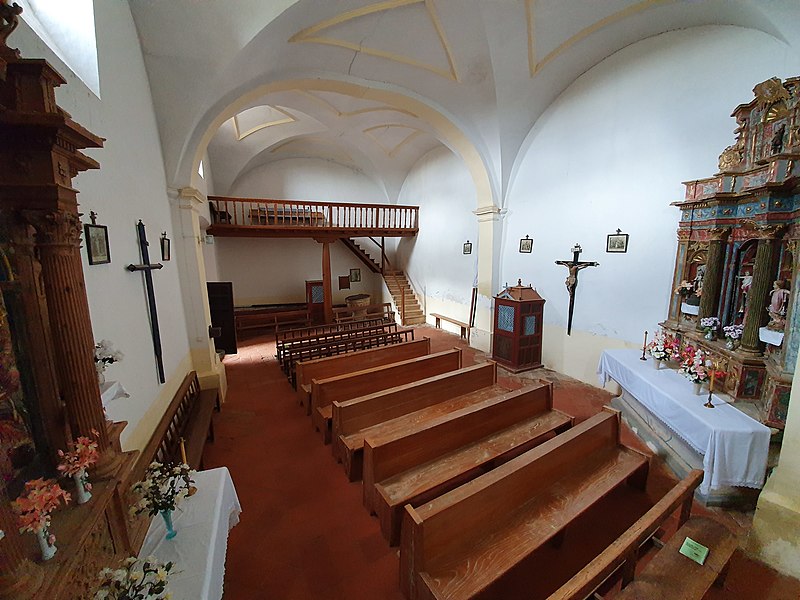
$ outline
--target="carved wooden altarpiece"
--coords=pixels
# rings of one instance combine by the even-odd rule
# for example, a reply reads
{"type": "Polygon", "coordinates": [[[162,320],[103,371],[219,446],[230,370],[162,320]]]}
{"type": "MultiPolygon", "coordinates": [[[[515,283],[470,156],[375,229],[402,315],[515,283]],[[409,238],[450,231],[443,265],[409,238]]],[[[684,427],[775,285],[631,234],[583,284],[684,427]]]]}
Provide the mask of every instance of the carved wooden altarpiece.
{"type": "Polygon", "coordinates": [[[99,570],[134,552],[124,498],[136,453],[121,453],[119,436],[125,424],[105,421],[94,363],[92,331],[80,254],[81,224],[73,178],[80,172],[100,165],[80,151],[85,148],[102,148],[103,140],[82,127],[56,104],[54,88],[66,82],[45,60],[23,59],[5,42],[18,23],[20,8],[0,0],[0,292],[0,528],[6,535],[0,542],[0,598],[80,599],[93,597],[99,570]],[[101,456],[92,474],[94,485],[92,501],[81,506],[72,504],[52,514],[52,530],[57,533],[59,550],[54,558],[42,564],[34,535],[20,535],[9,502],[19,491],[25,479],[55,475],[56,452],[80,434],[93,437],[96,430],[101,456]]]}
{"type": "Polygon", "coordinates": [[[734,399],[754,402],[764,423],[781,429],[785,424],[792,378],[800,345],[800,304],[797,244],[800,234],[800,77],[782,81],[776,77],[756,85],[752,102],[737,107],[732,114],[738,124],[735,143],[724,150],[719,159],[719,173],[709,178],[685,183],[685,200],[673,204],[681,210],[675,271],[668,319],[663,324],[665,328],[711,353],[728,373],[724,388],[734,399]],[[726,348],[725,340],[711,341],[705,339],[699,323],[703,317],[718,316],[722,325],[742,325],[743,333],[740,345],[733,350],[726,348]],[[782,286],[790,291],[778,293],[779,315],[770,312],[776,297],[772,292],[782,286]],[[690,283],[692,291],[686,298],[676,293],[682,282],[690,283]]]}

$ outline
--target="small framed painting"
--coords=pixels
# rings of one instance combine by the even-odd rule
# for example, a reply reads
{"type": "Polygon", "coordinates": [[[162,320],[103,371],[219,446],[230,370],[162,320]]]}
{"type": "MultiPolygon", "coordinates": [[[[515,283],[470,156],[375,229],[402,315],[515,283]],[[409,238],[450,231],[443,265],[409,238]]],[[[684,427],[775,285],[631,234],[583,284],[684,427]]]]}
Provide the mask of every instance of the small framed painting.
{"type": "Polygon", "coordinates": [[[84,224],[84,231],[89,265],[107,264],[111,262],[108,237],[107,226],[92,224],[84,224]]]}
{"type": "Polygon", "coordinates": [[[607,235],[607,247],[606,251],[610,253],[623,253],[627,252],[629,236],[629,234],[624,234],[617,230],[617,233],[607,235]]]}
{"type": "Polygon", "coordinates": [[[340,290],[345,289],[350,289],[350,278],[348,275],[338,276],[338,282],[339,288],[340,290]]]}
{"type": "Polygon", "coordinates": [[[463,249],[462,253],[466,255],[471,254],[472,250],[472,243],[468,241],[467,242],[463,244],[463,249]]]}
{"type": "Polygon", "coordinates": [[[526,238],[520,239],[519,250],[520,253],[532,253],[533,241],[526,234],[526,238]]]}
{"type": "Polygon", "coordinates": [[[350,269],[350,282],[360,282],[361,280],[361,276],[360,269],[356,268],[357,269],[350,269]]]}

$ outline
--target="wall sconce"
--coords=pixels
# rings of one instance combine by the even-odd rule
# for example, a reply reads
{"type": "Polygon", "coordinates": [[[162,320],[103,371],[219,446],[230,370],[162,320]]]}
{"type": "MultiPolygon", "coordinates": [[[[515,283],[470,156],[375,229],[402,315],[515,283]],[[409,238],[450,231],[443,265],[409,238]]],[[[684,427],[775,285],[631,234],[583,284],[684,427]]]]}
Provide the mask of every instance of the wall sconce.
{"type": "Polygon", "coordinates": [[[532,253],[533,241],[527,234],[524,239],[520,239],[519,250],[520,253],[532,253]]]}
{"type": "Polygon", "coordinates": [[[462,253],[466,255],[471,254],[472,250],[472,243],[468,240],[463,244],[463,248],[462,253]]]}
{"type": "Polygon", "coordinates": [[[167,232],[163,231],[160,239],[161,255],[162,261],[171,261],[171,242],[169,238],[167,238],[167,232]]]}

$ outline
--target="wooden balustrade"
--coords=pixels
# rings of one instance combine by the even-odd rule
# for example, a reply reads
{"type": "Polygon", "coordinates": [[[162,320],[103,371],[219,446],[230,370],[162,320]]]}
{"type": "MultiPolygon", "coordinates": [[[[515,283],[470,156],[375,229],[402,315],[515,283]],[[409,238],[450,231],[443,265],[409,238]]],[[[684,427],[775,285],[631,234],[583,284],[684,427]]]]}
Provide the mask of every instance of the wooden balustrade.
{"type": "Polygon", "coordinates": [[[213,235],[266,236],[272,235],[297,236],[330,233],[342,236],[375,235],[412,236],[418,232],[418,206],[317,202],[313,201],[257,199],[210,196],[209,200],[212,224],[208,231],[213,235]]]}

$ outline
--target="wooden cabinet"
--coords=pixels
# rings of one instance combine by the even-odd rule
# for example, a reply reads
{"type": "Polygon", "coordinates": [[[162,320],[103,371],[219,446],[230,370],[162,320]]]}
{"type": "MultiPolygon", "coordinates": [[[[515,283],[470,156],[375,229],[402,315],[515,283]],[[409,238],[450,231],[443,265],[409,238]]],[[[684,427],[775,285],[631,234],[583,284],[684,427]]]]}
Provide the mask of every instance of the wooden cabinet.
{"type": "Polygon", "coordinates": [[[530,286],[523,286],[520,279],[517,286],[508,287],[495,296],[493,348],[492,358],[507,369],[516,372],[528,370],[541,367],[542,344],[543,311],[545,300],[530,286]]]}

